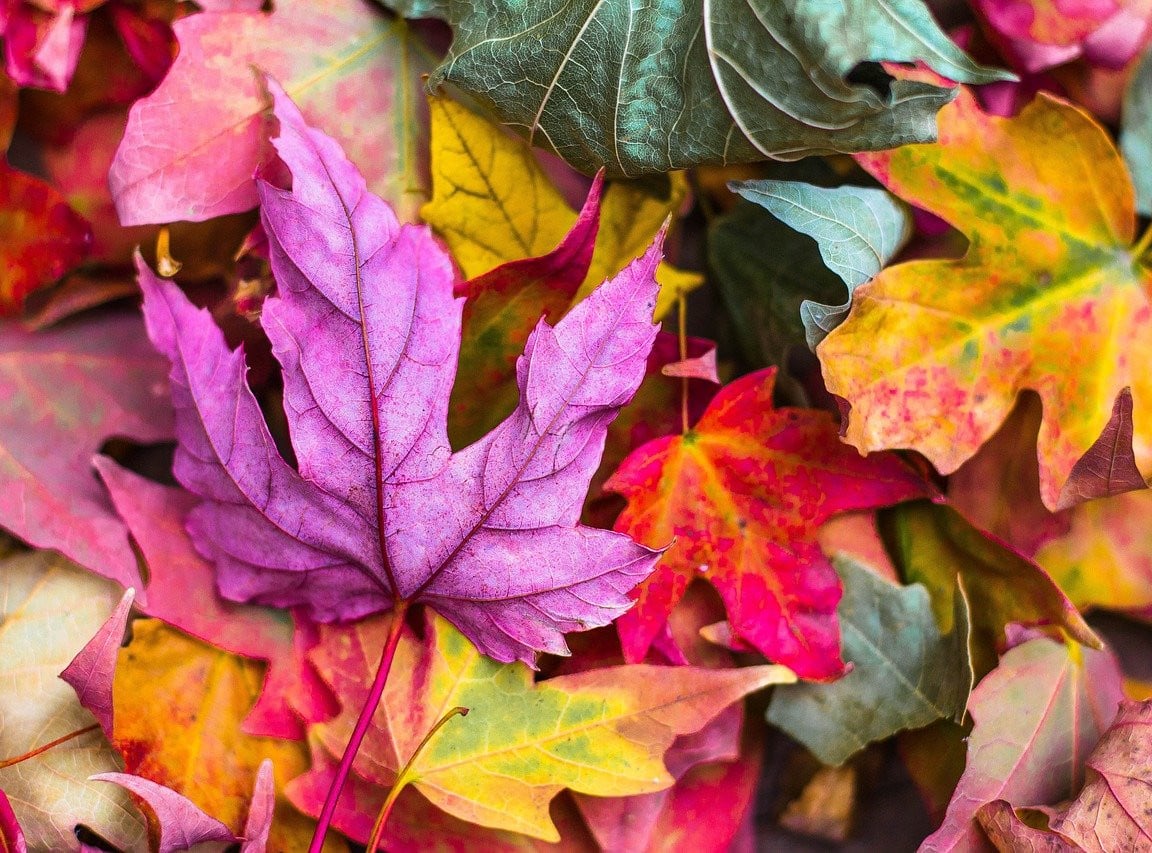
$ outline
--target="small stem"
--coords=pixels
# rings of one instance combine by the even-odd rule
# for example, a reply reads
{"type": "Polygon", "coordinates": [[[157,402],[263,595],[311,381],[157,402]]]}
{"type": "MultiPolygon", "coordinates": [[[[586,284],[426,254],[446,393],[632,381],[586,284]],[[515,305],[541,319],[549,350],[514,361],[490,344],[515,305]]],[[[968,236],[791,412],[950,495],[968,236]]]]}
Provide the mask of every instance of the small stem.
{"type": "MultiPolygon", "coordinates": [[[[685,295],[681,293],[678,297],[678,327],[679,361],[685,361],[688,356],[687,333],[687,303],[685,295]]],[[[690,431],[689,410],[689,380],[687,376],[681,376],[681,410],[682,432],[686,434],[690,431]]]]}
{"type": "Polygon", "coordinates": [[[37,756],[63,743],[100,729],[100,724],[94,724],[65,735],[21,755],[8,759],[0,760],[0,770],[7,768],[37,756]]]}
{"type": "Polygon", "coordinates": [[[1138,264],[1146,266],[1152,266],[1152,226],[1149,226],[1133,249],[1133,254],[1138,264]]]}
{"type": "Polygon", "coordinates": [[[337,803],[362,742],[368,730],[383,693],[401,636],[407,609],[410,604],[406,601],[401,601],[394,606],[391,626],[373,683],[349,741],[346,747],[326,796],[309,849],[309,853],[320,853],[333,818],[337,803]]]}
{"type": "Polygon", "coordinates": [[[446,723],[455,716],[467,716],[469,708],[457,706],[448,711],[431,729],[416,748],[399,773],[375,821],[366,849],[366,853],[376,853],[382,832],[399,794],[411,781],[412,769],[423,750],[446,723]]]}

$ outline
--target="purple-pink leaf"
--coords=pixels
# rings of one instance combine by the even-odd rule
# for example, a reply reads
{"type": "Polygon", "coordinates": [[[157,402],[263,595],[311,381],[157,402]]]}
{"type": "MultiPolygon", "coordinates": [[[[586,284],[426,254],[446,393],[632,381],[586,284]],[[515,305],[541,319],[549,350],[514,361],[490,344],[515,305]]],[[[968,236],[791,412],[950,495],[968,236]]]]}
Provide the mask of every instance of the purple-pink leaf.
{"type": "Polygon", "coordinates": [[[268,842],[275,804],[275,794],[272,759],[264,759],[259,768],[252,799],[244,830],[244,837],[240,853],[264,853],[268,842]]]}
{"type": "Polygon", "coordinates": [[[125,592],[117,606],[93,636],[60,674],[60,678],[73,687],[82,706],[91,712],[109,739],[113,736],[113,684],[118,653],[124,638],[128,618],[135,596],[135,589],[130,587],[125,592]]]}
{"type": "Polygon", "coordinates": [[[579,525],[581,507],[603,448],[607,426],[637,390],[657,328],[652,322],[660,243],[569,312],[554,328],[542,321],[531,335],[516,369],[521,402],[509,417],[478,442],[453,455],[446,434],[447,405],[455,374],[463,301],[453,298],[454,274],[450,259],[426,228],[399,224],[389,205],[366,190],[365,182],[334,141],[309,127],[278,85],[270,82],[281,133],[275,144],[294,181],[291,192],[260,184],[261,210],[279,293],[265,302],[261,320],[283,369],[285,408],[299,469],[281,459],[244,378],[243,355],[229,350],[208,314],[194,308],[180,290],[139,264],[149,335],[170,361],[179,444],[173,470],[183,485],[203,500],[189,515],[188,527],[200,551],[217,563],[220,590],[228,598],[281,606],[305,605],[320,621],[357,619],[402,602],[429,602],[492,658],[532,662],[536,651],[567,652],[562,633],[606,624],[629,608],[628,590],[652,571],[659,554],[622,535],[579,525]]]}
{"type": "Polygon", "coordinates": [[[8,799],[4,792],[0,790],[0,849],[7,853],[27,853],[27,849],[25,837],[8,799]]]}
{"type": "Polygon", "coordinates": [[[227,826],[205,813],[189,799],[171,789],[139,776],[123,773],[104,773],[91,776],[91,780],[109,782],[119,785],[144,800],[156,815],[160,829],[158,853],[171,853],[186,850],[200,843],[216,841],[231,843],[237,840],[227,826]]]}
{"type": "Polygon", "coordinates": [[[685,358],[664,366],[661,370],[662,374],[669,377],[692,378],[704,380],[713,384],[720,384],[717,368],[717,360],[716,349],[714,345],[698,356],[685,358]]]}

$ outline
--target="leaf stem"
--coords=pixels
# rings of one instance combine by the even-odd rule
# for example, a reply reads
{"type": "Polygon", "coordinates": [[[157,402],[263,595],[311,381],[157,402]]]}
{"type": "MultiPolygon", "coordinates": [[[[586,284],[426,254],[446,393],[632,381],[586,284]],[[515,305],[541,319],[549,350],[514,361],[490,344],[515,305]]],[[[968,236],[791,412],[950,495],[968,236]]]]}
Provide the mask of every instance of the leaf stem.
{"type": "Polygon", "coordinates": [[[335,812],[339,798],[362,742],[368,730],[383,693],[398,646],[409,605],[409,601],[400,601],[393,608],[391,625],[372,686],[339,764],[326,796],[309,849],[309,853],[320,853],[335,812]]]}
{"type": "Polygon", "coordinates": [[[461,706],[457,706],[448,711],[432,728],[425,736],[413,752],[399,773],[375,821],[366,849],[366,853],[376,853],[382,832],[399,794],[412,780],[412,770],[417,759],[428,744],[444,725],[455,716],[467,716],[470,709],[461,706]]]}
{"type": "Polygon", "coordinates": [[[0,770],[2,770],[37,756],[59,745],[101,728],[99,724],[93,724],[65,735],[21,755],[0,761],[0,770]]]}
{"type": "Polygon", "coordinates": [[[1151,224],[1133,248],[1133,254],[1138,264],[1145,266],[1152,266],[1152,226],[1151,224]]]}
{"type": "MultiPolygon", "coordinates": [[[[685,294],[681,292],[678,296],[678,329],[679,361],[686,361],[688,356],[687,333],[687,302],[685,294]]],[[[690,431],[689,410],[689,380],[688,376],[682,376],[680,381],[681,389],[681,411],[682,433],[686,434],[690,431]]]]}

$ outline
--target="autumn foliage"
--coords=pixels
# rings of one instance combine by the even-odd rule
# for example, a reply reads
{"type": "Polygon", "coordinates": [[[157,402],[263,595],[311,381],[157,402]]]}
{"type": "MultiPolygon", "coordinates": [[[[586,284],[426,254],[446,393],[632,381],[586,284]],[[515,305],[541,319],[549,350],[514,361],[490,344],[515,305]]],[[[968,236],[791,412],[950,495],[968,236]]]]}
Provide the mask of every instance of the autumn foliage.
{"type": "Polygon", "coordinates": [[[427,0],[0,0],[0,495],[0,851],[735,851],[791,849],[807,836],[891,851],[1152,851],[1152,92],[1152,6],[1141,0],[888,0],[671,3],[427,0]],[[897,815],[878,807],[885,785],[901,800],[897,815]]]}

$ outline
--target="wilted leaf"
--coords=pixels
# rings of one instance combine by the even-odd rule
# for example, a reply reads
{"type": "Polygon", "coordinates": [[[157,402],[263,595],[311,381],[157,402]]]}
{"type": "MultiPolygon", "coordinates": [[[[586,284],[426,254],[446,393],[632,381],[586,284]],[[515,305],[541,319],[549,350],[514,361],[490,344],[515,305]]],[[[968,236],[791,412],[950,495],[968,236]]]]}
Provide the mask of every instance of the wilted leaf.
{"type": "Polygon", "coordinates": [[[163,360],[149,347],[139,317],[121,314],[107,314],[33,334],[11,323],[0,324],[0,525],[35,546],[55,549],[88,568],[127,586],[142,587],[123,523],[115,515],[103,489],[93,475],[91,460],[103,442],[115,436],[152,443],[172,436],[163,360]]]}
{"type": "Polygon", "coordinates": [[[30,292],[57,279],[85,258],[89,250],[91,232],[87,223],[69,207],[65,199],[45,181],[12,168],[0,157],[0,316],[10,316],[18,312],[30,292]]]}
{"type": "MultiPolygon", "coordinates": [[[[1073,503],[1082,487],[1073,471],[1110,426],[1117,397],[1128,387],[1137,410],[1152,400],[1146,365],[1152,357],[1152,309],[1147,292],[1152,275],[1129,250],[1135,228],[1131,183],[1119,155],[1105,130],[1077,108],[1042,94],[1014,119],[985,115],[966,91],[940,113],[941,141],[858,158],[875,175],[899,196],[946,219],[969,237],[969,249],[963,259],[914,261],[889,267],[856,292],[851,316],[821,344],[818,351],[829,389],[850,404],[846,438],[863,451],[903,446],[921,451],[945,474],[955,471],[1002,425],[1021,390],[1031,388],[1041,396],[1044,414],[1039,437],[1040,485],[1043,502],[1053,510],[1073,503]]],[[[1141,469],[1152,464],[1152,430],[1138,422],[1132,450],[1141,469]]]]}
{"type": "Polygon", "coordinates": [[[277,0],[272,12],[244,11],[191,15],[174,24],[181,51],[160,87],[133,106],[125,135],[108,178],[123,225],[206,219],[253,208],[259,203],[253,174],[270,160],[267,120],[269,102],[254,68],[275,77],[297,100],[310,119],[339,138],[365,170],[373,191],[387,196],[407,216],[413,214],[425,191],[421,155],[425,130],[419,75],[431,67],[427,53],[402,24],[391,20],[365,0],[328,0],[320,6],[301,0],[277,0]]]}
{"type": "MultiPolygon", "coordinates": [[[[673,783],[661,759],[676,736],[694,732],[740,697],[764,686],[795,679],[786,668],[774,666],[721,670],[640,665],[604,668],[555,678],[533,685],[530,670],[522,664],[501,665],[483,655],[446,621],[432,614],[426,626],[424,642],[404,628],[390,680],[352,771],[377,785],[392,785],[395,775],[447,708],[468,707],[468,717],[454,719],[442,728],[419,755],[413,768],[413,785],[439,807],[461,819],[554,841],[560,839],[548,815],[548,804],[564,787],[601,796],[622,796],[664,789],[673,783]]],[[[341,628],[329,628],[313,659],[341,701],[342,716],[314,728],[329,753],[341,752],[370,687],[375,655],[388,629],[387,616],[341,628]]],[[[319,804],[293,798],[298,806],[314,813],[319,804]]]]}
{"type": "MultiPolygon", "coordinates": [[[[113,742],[125,757],[126,771],[173,790],[228,827],[231,833],[239,833],[244,825],[259,767],[265,758],[271,758],[281,784],[307,769],[307,751],[301,742],[249,736],[239,726],[261,690],[261,665],[225,652],[184,635],[154,619],[135,621],[132,642],[120,652],[113,690],[116,712],[113,742]]],[[[271,832],[273,850],[303,850],[312,833],[314,823],[282,803],[278,808],[271,832]]]]}
{"type": "Polygon", "coordinates": [[[1055,802],[1074,793],[1083,777],[1083,760],[1111,722],[1123,697],[1119,670],[1111,654],[1037,637],[1007,652],[996,669],[974,689],[967,708],[976,722],[968,742],[968,760],[942,826],[920,847],[926,853],[980,848],[981,835],[975,819],[978,808],[999,798],[1016,805],[1055,802]]]}
{"type": "Polygon", "coordinates": [[[606,624],[628,607],[627,590],[650,572],[659,554],[619,534],[577,525],[587,484],[599,461],[605,428],[639,385],[656,328],[651,322],[659,245],[581,303],[554,327],[539,323],[516,370],[522,399],[514,413],[481,441],[453,455],[446,436],[446,413],[459,342],[461,301],[453,299],[450,261],[424,227],[400,226],[388,204],[372,196],[333,140],[309,128],[284,93],[272,84],[281,125],[278,151],[293,173],[292,192],[262,184],[262,214],[280,295],[265,300],[261,320],[284,371],[286,414],[300,470],[289,467],[276,450],[255,400],[244,382],[243,354],[228,351],[218,328],[175,287],[140,266],[146,318],[153,342],[171,360],[177,425],[176,477],[201,500],[187,522],[199,550],[216,562],[220,590],[227,598],[281,606],[306,605],[319,621],[356,619],[403,602],[428,601],[496,659],[533,661],[536,651],[565,652],[562,633],[606,624]]]}
{"type": "Polygon", "coordinates": [[[1071,602],[1041,567],[973,527],[951,507],[921,501],[887,510],[881,515],[880,526],[906,582],[923,584],[929,590],[936,619],[944,631],[951,632],[958,578],[970,603],[973,633],[973,668],[979,678],[994,665],[997,650],[1005,646],[1005,627],[1011,623],[1059,626],[1083,644],[1099,647],[1099,641],[1071,602]]]}
{"type": "Polygon", "coordinates": [[[794,230],[815,240],[825,266],[839,277],[848,288],[848,299],[842,304],[824,304],[810,298],[801,303],[800,313],[809,347],[814,349],[832,329],[839,325],[848,314],[855,289],[875,276],[900,250],[911,234],[912,220],[909,210],[892,196],[880,189],[846,186],[827,188],[791,181],[762,180],[741,182],[731,185],[735,192],[763,208],[794,230]]]}
{"type": "Polygon", "coordinates": [[[825,765],[839,765],[870,742],[883,739],[905,729],[921,728],[943,717],[961,721],[974,679],[968,649],[969,633],[967,602],[958,595],[955,614],[950,633],[943,636],[934,618],[927,592],[920,584],[900,588],[876,576],[866,567],[846,558],[832,560],[844,584],[844,596],[837,611],[843,631],[843,655],[854,666],[844,677],[830,684],[800,684],[783,686],[774,691],[766,719],[805,745],[825,765]]]}
{"type": "Polygon", "coordinates": [[[863,62],[923,60],[946,77],[965,82],[989,82],[1006,76],[974,64],[942,33],[920,0],[857,0],[835,6],[731,0],[710,4],[683,2],[639,7],[621,2],[541,2],[523,5],[500,0],[479,3],[449,0],[427,10],[443,16],[455,30],[451,51],[432,77],[431,85],[449,82],[476,98],[504,121],[588,174],[605,167],[612,175],[629,176],[719,162],[745,162],[772,157],[791,160],[815,153],[875,149],[934,138],[933,116],[951,93],[928,84],[895,80],[883,94],[865,84],[847,82],[845,76],[863,62]]]}
{"type": "Polygon", "coordinates": [[[672,545],[651,577],[636,589],[637,605],[617,622],[628,661],[641,661],[692,579],[700,576],[714,585],[725,602],[734,634],[774,660],[789,666],[804,678],[832,678],[843,670],[835,609],[840,596],[840,581],[816,542],[817,525],[836,512],[884,505],[928,493],[926,484],[893,455],[866,459],[839,441],[834,423],[826,412],[772,408],[774,368],[743,377],[720,391],[695,427],[683,435],[658,439],[634,451],[605,486],[624,495],[629,503],[615,527],[655,547],[672,545]]]}
{"type": "MultiPolygon", "coordinates": [[[[432,128],[432,197],[420,214],[446,242],[466,278],[474,279],[507,262],[543,256],[553,251],[576,226],[577,217],[536,160],[530,148],[495,125],[443,96],[429,97],[432,128]]],[[[684,179],[672,176],[668,192],[661,196],[648,187],[619,181],[609,184],[604,194],[594,254],[577,295],[581,297],[643,253],[668,217],[677,213],[687,191],[684,179]]],[[[701,285],[702,276],[661,264],[656,275],[661,287],[655,314],[659,320],[680,295],[701,285]]]]}
{"type": "MultiPolygon", "coordinates": [[[[93,725],[93,716],[81,706],[71,686],[56,678],[113,609],[120,594],[115,586],[46,551],[10,557],[0,564],[0,734],[0,761],[22,755],[54,740],[93,725]]],[[[88,781],[91,774],[122,769],[119,757],[99,731],[92,731],[0,771],[0,789],[7,794],[31,850],[80,851],[74,828],[81,823],[113,845],[134,852],[145,849],[146,826],[126,794],[109,791],[106,786],[88,781]]]]}
{"type": "Polygon", "coordinates": [[[1152,215],[1152,50],[1148,50],[1130,79],[1126,92],[1123,109],[1123,120],[1120,147],[1133,179],[1136,195],[1136,208],[1141,214],[1152,215]]]}

